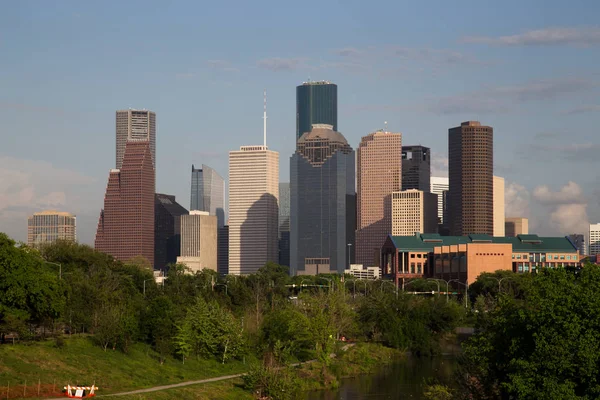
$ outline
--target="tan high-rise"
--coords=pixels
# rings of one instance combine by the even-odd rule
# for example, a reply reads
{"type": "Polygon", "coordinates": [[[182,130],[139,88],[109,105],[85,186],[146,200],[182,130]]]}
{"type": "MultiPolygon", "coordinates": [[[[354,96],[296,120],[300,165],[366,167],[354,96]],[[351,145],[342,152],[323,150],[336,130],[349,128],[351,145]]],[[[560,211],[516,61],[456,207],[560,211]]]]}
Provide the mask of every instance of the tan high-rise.
{"type": "Polygon", "coordinates": [[[522,234],[529,234],[528,227],[528,219],[521,217],[510,217],[505,219],[505,237],[515,237],[522,234]]]}
{"type": "Polygon", "coordinates": [[[28,245],[32,247],[52,243],[58,240],[63,240],[76,241],[76,217],[69,213],[49,210],[35,213],[28,218],[28,245]]]}
{"type": "Polygon", "coordinates": [[[411,236],[417,233],[437,233],[437,209],[438,195],[433,193],[425,192],[414,189],[392,193],[392,230],[391,232],[393,236],[411,236]]]}
{"type": "Polygon", "coordinates": [[[357,225],[356,248],[356,262],[366,266],[379,265],[379,250],[392,230],[392,193],[401,190],[402,166],[402,137],[401,133],[378,131],[363,137],[357,151],[357,225]]]}
{"type": "Polygon", "coordinates": [[[156,170],[156,115],[153,111],[129,109],[130,110],[120,110],[116,112],[116,169],[121,169],[127,141],[149,141],[153,164],[153,166],[156,170]]]}
{"type": "Polygon", "coordinates": [[[192,210],[189,215],[180,215],[181,237],[181,245],[180,252],[181,256],[177,257],[177,262],[186,265],[194,272],[206,269],[217,271],[217,216],[213,215],[209,215],[209,212],[192,210]]]}
{"type": "Polygon", "coordinates": [[[503,177],[493,176],[493,208],[494,221],[493,232],[493,236],[501,237],[505,237],[505,181],[503,177]]]}
{"type": "Polygon", "coordinates": [[[229,156],[229,274],[249,274],[255,272],[266,263],[270,261],[278,262],[278,209],[279,187],[279,153],[270,150],[265,146],[242,146],[239,151],[230,151],[229,156]]]}
{"type": "Polygon", "coordinates": [[[493,172],[493,128],[489,126],[483,126],[477,121],[462,122],[459,127],[449,129],[448,143],[449,153],[449,182],[448,209],[450,236],[461,236],[471,234],[482,234],[493,235],[494,229],[493,172]]]}

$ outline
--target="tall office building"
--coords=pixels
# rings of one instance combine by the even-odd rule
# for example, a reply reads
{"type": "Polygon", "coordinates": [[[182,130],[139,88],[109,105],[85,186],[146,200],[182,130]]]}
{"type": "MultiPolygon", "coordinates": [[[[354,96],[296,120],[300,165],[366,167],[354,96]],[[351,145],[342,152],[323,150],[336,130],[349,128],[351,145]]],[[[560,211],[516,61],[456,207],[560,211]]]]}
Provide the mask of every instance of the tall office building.
{"type": "Polygon", "coordinates": [[[229,274],[247,274],[254,273],[268,261],[278,262],[278,239],[279,153],[269,150],[266,145],[261,146],[243,146],[237,151],[230,151],[229,156],[229,274]]]}
{"type": "Polygon", "coordinates": [[[431,175],[431,171],[430,148],[418,145],[419,146],[402,146],[402,191],[413,189],[429,192],[431,187],[430,181],[431,175]]]}
{"type": "Polygon", "coordinates": [[[290,262],[290,182],[279,183],[279,224],[278,239],[279,263],[280,265],[289,266],[290,262]]]}
{"type": "Polygon", "coordinates": [[[188,214],[188,211],[178,203],[173,195],[161,194],[157,193],[155,196],[155,229],[154,252],[154,268],[158,270],[162,270],[169,264],[176,263],[177,258],[180,254],[180,241],[181,237],[180,222],[180,216],[188,214]]]}
{"type": "Polygon", "coordinates": [[[595,224],[590,224],[589,231],[589,254],[594,256],[600,254],[600,222],[595,224]]]}
{"type": "Polygon", "coordinates": [[[394,236],[412,236],[416,233],[437,233],[438,229],[437,218],[437,206],[438,196],[435,194],[414,189],[392,193],[392,225],[391,234],[394,236]]]}
{"type": "Polygon", "coordinates": [[[153,111],[129,109],[116,111],[116,169],[121,169],[125,152],[126,144],[129,141],[148,141],[150,145],[153,167],[156,168],[156,115],[153,111]]]}
{"type": "Polygon", "coordinates": [[[402,185],[404,163],[402,159],[402,134],[379,131],[363,137],[357,151],[357,221],[356,244],[356,263],[368,266],[379,265],[378,255],[385,238],[391,233],[392,223],[392,193],[399,191],[402,185]]]}
{"type": "Polygon", "coordinates": [[[31,247],[36,247],[46,244],[54,243],[59,240],[76,241],[76,216],[67,212],[62,212],[51,210],[37,212],[28,218],[28,237],[27,244],[31,247]]]}
{"type": "Polygon", "coordinates": [[[311,131],[313,124],[325,124],[332,125],[334,131],[337,131],[337,85],[326,81],[309,81],[304,83],[296,88],[296,140],[300,139],[303,134],[311,131]]]}
{"type": "Polygon", "coordinates": [[[223,227],[225,223],[224,201],[225,191],[224,179],[213,169],[203,164],[201,169],[196,169],[192,164],[191,187],[191,197],[190,210],[196,210],[210,212],[208,214],[217,216],[218,226],[223,227]]]}
{"type": "Polygon", "coordinates": [[[176,258],[178,263],[184,264],[194,272],[201,271],[207,269],[217,271],[218,267],[218,250],[217,237],[218,233],[217,222],[217,217],[204,211],[193,210],[187,215],[181,215],[181,239],[180,256],[176,258]]]}
{"type": "Polygon", "coordinates": [[[441,224],[448,223],[444,219],[444,207],[446,203],[445,199],[446,195],[445,192],[447,193],[449,189],[449,177],[431,177],[430,192],[436,194],[438,197],[438,223],[441,224]]]}
{"type": "Polygon", "coordinates": [[[461,126],[449,129],[448,143],[449,149],[449,192],[448,199],[450,236],[461,236],[469,234],[484,234],[493,235],[494,231],[493,170],[493,127],[483,126],[477,121],[461,122],[461,126]]]}
{"type": "Polygon", "coordinates": [[[494,218],[493,227],[493,236],[501,237],[505,237],[505,181],[503,177],[493,176],[493,220],[494,218]]]}
{"type": "Polygon", "coordinates": [[[297,143],[297,148],[290,162],[290,265],[291,274],[313,274],[331,272],[343,274],[351,262],[356,224],[355,165],[355,156],[354,152],[342,134],[333,130],[333,125],[321,124],[314,124],[312,130],[301,137],[297,143]]]}
{"type": "Polygon", "coordinates": [[[571,234],[567,236],[567,239],[576,247],[578,251],[580,256],[582,256],[586,255],[586,250],[585,238],[583,234],[571,234]]]}
{"type": "Polygon", "coordinates": [[[527,234],[529,233],[528,228],[528,219],[521,217],[509,217],[505,219],[505,237],[517,237],[518,235],[527,234]]]}
{"type": "Polygon", "coordinates": [[[112,256],[121,261],[126,261],[137,256],[141,256],[147,259],[150,265],[154,265],[154,239],[155,217],[154,213],[155,197],[155,175],[151,151],[150,142],[146,141],[128,141],[126,146],[121,169],[114,169],[110,171],[103,208],[100,215],[95,240],[95,248],[112,256]]]}

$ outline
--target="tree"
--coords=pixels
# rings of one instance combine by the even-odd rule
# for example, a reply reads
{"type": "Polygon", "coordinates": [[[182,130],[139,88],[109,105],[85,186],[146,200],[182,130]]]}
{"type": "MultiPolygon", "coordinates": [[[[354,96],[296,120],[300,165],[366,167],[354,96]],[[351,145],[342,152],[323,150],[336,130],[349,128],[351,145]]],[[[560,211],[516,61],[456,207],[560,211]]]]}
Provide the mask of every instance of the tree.
{"type": "Polygon", "coordinates": [[[0,232],[0,334],[4,335],[11,332],[18,332],[21,336],[29,334],[25,328],[26,324],[38,325],[46,320],[54,320],[60,317],[64,310],[65,301],[64,292],[60,285],[57,271],[46,264],[37,251],[33,251],[25,246],[16,247],[16,243],[4,234],[0,232]]]}
{"type": "Polygon", "coordinates": [[[473,398],[482,399],[508,397],[528,399],[547,398],[573,399],[578,398],[598,398],[600,394],[600,313],[600,267],[590,266],[576,273],[562,269],[545,269],[532,279],[520,300],[507,295],[500,296],[496,308],[486,313],[478,313],[478,332],[464,346],[465,353],[462,362],[464,376],[470,377],[462,383],[473,398]]]}

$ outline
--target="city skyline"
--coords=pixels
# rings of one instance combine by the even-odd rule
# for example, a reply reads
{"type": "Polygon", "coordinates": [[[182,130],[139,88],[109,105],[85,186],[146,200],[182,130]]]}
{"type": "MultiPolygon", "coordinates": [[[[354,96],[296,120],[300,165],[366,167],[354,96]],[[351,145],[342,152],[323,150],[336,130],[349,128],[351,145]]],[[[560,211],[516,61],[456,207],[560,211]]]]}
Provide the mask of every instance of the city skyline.
{"type": "MultiPolygon", "coordinates": [[[[140,20],[124,22],[134,4],[123,5],[115,15],[116,6],[64,3],[50,11],[23,3],[9,4],[3,12],[0,36],[17,38],[0,44],[7,60],[3,67],[0,113],[3,131],[12,133],[0,152],[0,229],[20,240],[26,240],[26,216],[46,208],[65,210],[78,216],[78,240],[91,245],[104,190],[107,169],[114,165],[114,111],[131,107],[157,112],[157,191],[186,199],[189,195],[189,165],[195,162],[209,164],[226,177],[228,151],[247,142],[248,135],[260,132],[263,87],[269,89],[269,122],[273,133],[269,146],[280,153],[281,182],[290,174],[285,161],[296,147],[291,138],[295,123],[295,87],[308,79],[327,79],[338,84],[339,126],[353,148],[364,135],[388,124],[390,130],[404,132],[405,142],[432,148],[432,177],[444,170],[447,159],[447,129],[467,120],[481,120],[495,129],[494,172],[506,179],[507,215],[529,217],[532,231],[545,235],[587,232],[587,224],[600,221],[600,207],[596,195],[600,186],[597,177],[580,173],[592,167],[597,150],[598,80],[591,66],[598,64],[596,22],[592,17],[599,6],[591,1],[569,6],[554,2],[532,2],[525,5],[508,1],[493,10],[479,4],[468,10],[476,17],[468,27],[443,27],[445,18],[459,15],[464,8],[437,3],[439,14],[431,15],[431,7],[416,5],[406,11],[409,23],[401,27],[383,23],[369,29],[368,35],[353,34],[353,28],[369,21],[378,9],[355,4],[342,7],[337,33],[320,25],[332,4],[318,4],[325,12],[303,27],[304,40],[315,42],[309,49],[293,39],[295,12],[300,12],[300,4],[292,6],[275,25],[283,27],[281,41],[274,42],[262,31],[243,38],[248,47],[232,40],[250,25],[239,14],[230,17],[239,23],[229,35],[209,44],[202,54],[190,55],[184,49],[197,34],[211,31],[226,9],[218,5],[194,14],[200,7],[192,3],[188,15],[198,15],[204,25],[164,5],[141,11],[140,20]],[[177,35],[161,30],[153,32],[139,24],[163,18],[166,13],[194,35],[177,35]],[[174,62],[157,61],[149,47],[133,48],[115,34],[128,25],[131,40],[142,37],[174,62]],[[415,22],[426,18],[436,28],[423,32],[415,22]],[[201,130],[188,116],[202,114],[201,130]],[[527,19],[514,16],[516,4],[527,19]],[[422,32],[422,38],[395,40],[390,38],[418,36],[422,32]],[[103,36],[107,23],[117,28],[103,36]],[[98,58],[98,48],[104,49],[102,59],[98,58]],[[118,58],[119,67],[107,61],[118,58]],[[503,15],[509,21],[496,22],[503,15]]],[[[397,11],[401,5],[388,4],[389,11],[397,11]]],[[[262,16],[257,22],[270,20],[271,16],[262,16]]]]}

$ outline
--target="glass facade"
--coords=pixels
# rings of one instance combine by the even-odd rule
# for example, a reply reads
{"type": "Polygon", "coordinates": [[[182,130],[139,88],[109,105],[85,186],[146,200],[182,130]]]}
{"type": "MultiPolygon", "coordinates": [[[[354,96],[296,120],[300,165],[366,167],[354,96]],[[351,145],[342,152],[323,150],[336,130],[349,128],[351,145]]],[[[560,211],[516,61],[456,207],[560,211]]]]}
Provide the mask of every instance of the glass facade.
{"type": "Polygon", "coordinates": [[[210,215],[216,215],[218,228],[225,226],[224,198],[224,180],[215,170],[203,164],[201,169],[196,169],[192,164],[191,189],[191,194],[190,211],[195,210],[209,212],[210,215]]]}
{"type": "Polygon", "coordinates": [[[175,196],[157,193],[155,196],[155,230],[154,253],[154,265],[155,269],[162,269],[169,264],[176,262],[177,258],[180,254],[180,242],[181,238],[180,221],[181,215],[187,215],[188,211],[178,203],[176,201],[175,196]]]}
{"type": "Polygon", "coordinates": [[[297,103],[296,112],[297,121],[296,124],[296,141],[306,132],[310,132],[313,124],[328,124],[333,126],[333,130],[337,132],[337,85],[328,82],[322,81],[320,82],[306,82],[297,87],[296,96],[297,103]]]}
{"type": "Polygon", "coordinates": [[[306,267],[313,259],[329,259],[328,268],[342,274],[349,264],[354,250],[354,234],[356,226],[355,163],[355,154],[342,135],[332,131],[330,126],[327,130],[314,128],[310,135],[306,135],[298,143],[298,151],[291,157],[290,168],[290,273],[296,275],[300,271],[306,271],[306,267]]]}
{"type": "Polygon", "coordinates": [[[290,266],[290,182],[279,183],[279,223],[278,246],[279,258],[278,263],[281,265],[290,266]]]}

